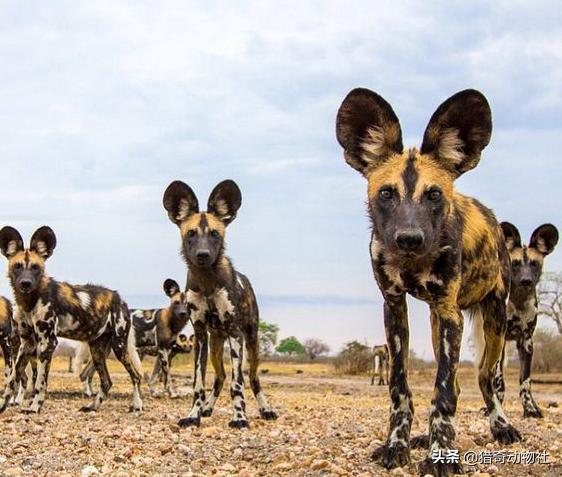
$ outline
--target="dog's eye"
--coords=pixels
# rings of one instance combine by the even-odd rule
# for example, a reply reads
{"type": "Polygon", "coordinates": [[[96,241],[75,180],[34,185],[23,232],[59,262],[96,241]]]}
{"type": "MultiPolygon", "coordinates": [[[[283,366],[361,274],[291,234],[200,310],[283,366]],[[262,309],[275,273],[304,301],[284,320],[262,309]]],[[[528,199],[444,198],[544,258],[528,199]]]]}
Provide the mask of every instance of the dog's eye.
{"type": "Polygon", "coordinates": [[[192,230],[188,230],[187,235],[188,238],[191,238],[195,236],[197,232],[195,231],[197,230],[190,229],[192,230]]]}
{"type": "Polygon", "coordinates": [[[219,232],[216,230],[212,230],[210,233],[212,237],[216,238],[219,237],[219,232]]]}
{"type": "Polygon", "coordinates": [[[440,190],[436,189],[433,189],[428,192],[428,196],[431,201],[436,201],[440,200],[442,196],[442,192],[440,190]]]}
{"type": "Polygon", "coordinates": [[[512,266],[515,268],[519,268],[521,266],[521,262],[518,260],[513,260],[512,262],[512,266]]]}
{"type": "Polygon", "coordinates": [[[536,268],[540,265],[539,264],[537,261],[533,260],[531,262],[530,260],[530,264],[532,268],[536,268]]]}
{"type": "Polygon", "coordinates": [[[23,264],[18,262],[19,263],[14,264],[14,270],[21,270],[23,268],[23,264]]]}
{"type": "Polygon", "coordinates": [[[388,200],[392,198],[393,194],[393,193],[392,189],[388,188],[385,188],[379,191],[379,195],[380,199],[384,200],[388,200]]]}
{"type": "Polygon", "coordinates": [[[37,264],[32,264],[31,266],[31,270],[34,271],[38,271],[40,268],[41,267],[37,264]]]}

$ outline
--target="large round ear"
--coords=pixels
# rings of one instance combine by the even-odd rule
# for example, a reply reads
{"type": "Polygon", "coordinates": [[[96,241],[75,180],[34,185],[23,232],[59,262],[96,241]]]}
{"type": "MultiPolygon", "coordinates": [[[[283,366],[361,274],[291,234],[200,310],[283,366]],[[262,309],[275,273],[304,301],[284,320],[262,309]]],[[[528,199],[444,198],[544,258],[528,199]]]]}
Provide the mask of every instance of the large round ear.
{"type": "Polygon", "coordinates": [[[224,180],[215,186],[208,199],[207,211],[215,215],[226,225],[233,221],[235,219],[237,212],[241,205],[242,198],[240,189],[234,181],[230,180],[224,180]]]}
{"type": "Polygon", "coordinates": [[[180,288],[178,284],[175,280],[167,278],[164,283],[163,287],[165,294],[169,297],[171,297],[176,294],[180,292],[180,288]]]}
{"type": "Polygon", "coordinates": [[[502,222],[500,225],[503,233],[508,251],[512,252],[511,251],[516,248],[521,247],[521,237],[517,227],[512,224],[508,222],[502,222]]]}
{"type": "Polygon", "coordinates": [[[529,245],[529,248],[534,248],[542,254],[546,256],[552,252],[557,244],[559,239],[559,234],[557,228],[553,225],[548,223],[542,225],[535,230],[532,234],[529,245]]]}
{"type": "Polygon", "coordinates": [[[31,238],[30,243],[30,249],[46,259],[51,256],[56,246],[56,237],[54,231],[50,227],[46,226],[42,226],[35,231],[31,238]]]}
{"type": "Polygon", "coordinates": [[[338,111],[336,121],[336,130],[337,140],[344,149],[344,158],[349,165],[366,176],[368,168],[377,167],[387,160],[390,155],[403,152],[402,134],[399,120],[389,103],[378,94],[370,90],[362,88],[356,88],[349,93],[343,101],[338,111]]]}
{"type": "Polygon", "coordinates": [[[171,221],[178,226],[189,217],[194,214],[199,212],[199,206],[197,198],[194,192],[188,185],[181,181],[173,181],[167,188],[163,197],[163,205],[166,210],[171,221]]]}
{"type": "Polygon", "coordinates": [[[4,226],[0,231],[0,250],[2,254],[8,258],[12,257],[14,255],[18,252],[24,250],[23,240],[19,232],[14,228],[10,226],[4,226]]]}
{"type": "Polygon", "coordinates": [[[425,131],[421,150],[422,154],[433,154],[442,165],[457,176],[474,168],[479,162],[482,150],[487,146],[491,138],[492,126],[491,109],[484,95],[476,90],[468,89],[455,94],[440,105],[432,116],[425,131]]]}

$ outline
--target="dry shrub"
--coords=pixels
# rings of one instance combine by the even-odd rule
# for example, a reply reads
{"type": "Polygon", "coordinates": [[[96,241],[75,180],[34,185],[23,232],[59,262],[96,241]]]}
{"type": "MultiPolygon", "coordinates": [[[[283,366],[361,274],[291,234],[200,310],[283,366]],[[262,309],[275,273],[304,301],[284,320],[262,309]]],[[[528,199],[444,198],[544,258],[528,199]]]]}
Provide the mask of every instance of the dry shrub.
{"type": "Polygon", "coordinates": [[[334,360],[334,364],[336,372],[343,374],[357,375],[366,373],[370,371],[372,366],[372,354],[369,347],[356,341],[353,341],[346,344],[334,360]]]}

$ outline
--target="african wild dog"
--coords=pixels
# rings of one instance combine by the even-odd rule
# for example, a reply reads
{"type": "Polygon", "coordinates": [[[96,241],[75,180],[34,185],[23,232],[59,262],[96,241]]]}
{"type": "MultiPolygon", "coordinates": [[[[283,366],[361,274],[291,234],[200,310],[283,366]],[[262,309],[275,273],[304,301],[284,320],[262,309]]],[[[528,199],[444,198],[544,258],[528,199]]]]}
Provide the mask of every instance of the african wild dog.
{"type": "Polygon", "coordinates": [[[479,370],[479,384],[490,415],[490,425],[493,437],[505,444],[520,440],[520,434],[508,421],[493,387],[494,371],[503,349],[506,326],[506,304],[510,280],[509,257],[501,230],[492,212],[477,201],[454,191],[454,180],[477,165],[482,151],[489,142],[492,128],[491,112],[486,97],[474,90],[464,90],[446,100],[433,114],[425,131],[421,148],[404,149],[399,121],[391,106],[379,95],[361,87],[350,92],[341,105],[337,117],[337,139],[343,148],[345,161],[364,175],[368,182],[368,208],[373,227],[370,248],[374,275],[384,298],[384,321],[390,355],[390,395],[392,403],[387,442],[372,455],[387,468],[401,466],[410,461],[410,432],[414,409],[407,378],[409,346],[409,331],[406,302],[407,292],[429,304],[433,345],[438,367],[429,420],[429,454],[420,467],[420,474],[448,475],[461,472],[460,464],[436,462],[430,456],[453,447],[455,436],[454,420],[459,392],[457,373],[463,326],[462,309],[483,313],[486,348],[479,370]]]}
{"type": "MultiPolygon", "coordinates": [[[[13,308],[11,303],[6,297],[0,297],[0,347],[4,356],[5,370],[5,378],[8,378],[15,364],[15,358],[19,349],[20,341],[16,327],[13,321],[13,308]]],[[[26,391],[31,392],[37,375],[37,362],[34,354],[30,359],[31,373],[29,377],[27,370],[23,373],[21,382],[19,383],[17,396],[13,397],[13,403],[20,405],[24,398],[26,391]]]]}
{"type": "MultiPolygon", "coordinates": [[[[516,342],[520,363],[520,389],[519,393],[524,412],[524,417],[542,417],[542,412],[533,398],[531,391],[531,368],[533,352],[533,335],[537,322],[538,307],[536,290],[542,271],[544,258],[553,251],[558,241],[558,231],[553,224],[543,224],[532,233],[528,247],[522,244],[519,230],[509,222],[502,222],[501,226],[505,237],[507,246],[511,259],[511,288],[507,310],[507,331],[506,340],[512,340],[516,342]]],[[[499,398],[503,401],[505,386],[503,375],[503,358],[498,364],[496,382],[499,398]]]]}
{"type": "Polygon", "coordinates": [[[223,357],[224,341],[229,340],[232,365],[231,397],[233,402],[234,414],[229,426],[236,428],[248,427],[244,397],[244,379],[242,370],[244,341],[248,355],[250,385],[259,405],[260,416],[264,419],[276,419],[277,415],[270,407],[262,390],[257,372],[259,361],[258,324],[259,320],[257,302],[248,278],[234,269],[232,263],[225,255],[225,229],[235,218],[241,203],[241,194],[237,185],[231,180],[225,180],[217,185],[210,194],[206,212],[199,212],[198,200],[190,187],[181,181],[172,182],[165,191],[163,204],[172,222],[179,227],[182,240],[182,253],[188,267],[187,292],[191,319],[195,332],[195,345],[194,394],[192,409],[188,416],[179,421],[179,426],[199,426],[201,416],[210,416],[225,380],[223,357]],[[208,349],[207,340],[207,329],[210,334],[211,359],[215,372],[213,392],[205,403],[205,379],[208,349]]]}
{"type": "Polygon", "coordinates": [[[101,381],[100,389],[92,404],[82,407],[82,411],[96,411],[107,396],[112,384],[106,365],[106,355],[110,346],[130,375],[133,386],[132,410],[142,410],[140,391],[141,367],[134,344],[134,338],[127,306],[115,291],[92,285],[77,286],[54,280],[45,274],[45,261],[51,256],[56,245],[56,237],[51,228],[44,226],[37,229],[31,238],[29,248],[24,248],[22,236],[13,227],[5,227],[0,230],[0,250],[8,259],[8,275],[14,294],[17,306],[14,319],[21,342],[15,364],[15,370],[10,374],[3,397],[0,401],[0,412],[5,409],[23,375],[27,363],[33,352],[37,350],[38,370],[31,403],[26,412],[38,413],[41,409],[45,399],[52,354],[56,346],[58,336],[88,343],[101,381]]]}
{"type": "MultiPolygon", "coordinates": [[[[195,337],[193,334],[188,337],[186,333],[180,333],[170,348],[168,358],[168,365],[171,370],[172,360],[179,354],[189,354],[193,349],[195,341],[195,337]]],[[[159,380],[164,381],[164,373],[159,359],[157,359],[154,363],[152,374],[147,380],[147,381],[152,393],[153,387],[159,380]]],[[[158,355],[157,347],[147,347],[139,349],[139,354],[141,357],[141,361],[145,355],[156,356],[158,355]]]]}
{"type": "Polygon", "coordinates": [[[388,347],[385,343],[384,345],[378,345],[373,347],[373,372],[372,374],[371,385],[374,385],[375,378],[377,374],[379,378],[378,385],[384,385],[389,383],[389,354],[388,347]],[[386,376],[386,384],[385,381],[384,376],[386,376]]]}
{"type": "MultiPolygon", "coordinates": [[[[158,358],[159,368],[162,372],[165,388],[170,397],[176,397],[170,378],[170,353],[175,344],[179,334],[186,326],[189,320],[188,305],[185,292],[181,291],[177,282],[171,279],[166,279],[163,285],[164,292],[170,299],[170,306],[159,309],[132,309],[130,313],[134,330],[135,342],[139,355],[155,353],[158,358]]],[[[84,394],[91,393],[91,384],[95,368],[90,360],[80,374],[80,378],[84,383],[84,394]]]]}
{"type": "Polygon", "coordinates": [[[12,368],[12,328],[13,330],[12,321],[13,312],[11,303],[7,298],[0,296],[0,348],[2,351],[4,362],[4,372],[5,378],[8,378],[12,368]]]}

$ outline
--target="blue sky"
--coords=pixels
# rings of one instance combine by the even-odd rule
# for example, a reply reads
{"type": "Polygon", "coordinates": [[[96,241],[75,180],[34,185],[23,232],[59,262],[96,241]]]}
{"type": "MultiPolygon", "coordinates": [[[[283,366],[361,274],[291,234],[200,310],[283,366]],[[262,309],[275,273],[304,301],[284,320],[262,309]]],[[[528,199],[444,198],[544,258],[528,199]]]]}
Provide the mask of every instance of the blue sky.
{"type": "MultiPolygon", "coordinates": [[[[493,107],[494,134],[478,168],[459,180],[458,189],[492,206],[499,218],[517,224],[526,238],[538,224],[548,221],[562,226],[559,155],[562,148],[562,16],[557,2],[400,2],[294,2],[204,2],[167,1],[21,2],[0,5],[0,152],[3,179],[0,191],[0,222],[18,227],[26,239],[42,223],[54,227],[59,245],[47,268],[51,276],[77,283],[92,281],[120,290],[131,306],[157,306],[167,302],[160,290],[164,278],[185,279],[185,267],[179,257],[179,234],[162,209],[161,196],[169,181],[180,178],[192,186],[203,204],[214,184],[227,177],[236,180],[243,191],[243,207],[228,232],[228,250],[237,267],[249,275],[259,296],[263,319],[278,323],[283,336],[322,337],[334,348],[353,338],[374,344],[383,341],[382,301],[372,278],[368,253],[369,227],[365,207],[365,179],[345,164],[334,134],[335,113],[342,99],[351,88],[364,85],[380,93],[392,104],[402,124],[406,144],[418,145],[429,117],[442,100],[467,86],[483,90],[493,107]]],[[[423,305],[411,303],[412,347],[427,358],[431,353],[428,313],[423,305]]],[[[557,251],[547,261],[547,269],[562,270],[562,253],[557,251]]],[[[7,279],[2,279],[0,293],[9,294],[7,279]]]]}

